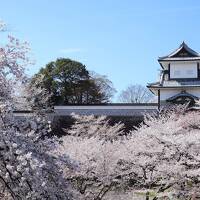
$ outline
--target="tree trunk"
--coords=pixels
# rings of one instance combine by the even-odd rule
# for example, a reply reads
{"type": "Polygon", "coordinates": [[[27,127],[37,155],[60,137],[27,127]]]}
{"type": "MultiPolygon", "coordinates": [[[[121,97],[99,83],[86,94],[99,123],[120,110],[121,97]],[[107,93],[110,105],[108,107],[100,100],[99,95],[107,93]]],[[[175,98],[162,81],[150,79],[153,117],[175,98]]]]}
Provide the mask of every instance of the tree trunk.
{"type": "Polygon", "coordinates": [[[149,192],[146,192],[146,200],[149,200],[149,192]]]}

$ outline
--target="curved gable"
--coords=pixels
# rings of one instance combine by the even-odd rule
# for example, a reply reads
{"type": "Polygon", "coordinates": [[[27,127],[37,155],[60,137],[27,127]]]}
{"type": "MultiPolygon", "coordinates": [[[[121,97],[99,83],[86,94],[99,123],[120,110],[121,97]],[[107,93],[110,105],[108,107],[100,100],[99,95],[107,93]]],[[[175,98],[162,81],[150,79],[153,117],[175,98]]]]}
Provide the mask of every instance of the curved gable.
{"type": "Polygon", "coordinates": [[[170,59],[169,60],[173,58],[200,58],[200,54],[193,50],[189,47],[187,46],[185,42],[184,42],[179,46],[180,47],[168,55],[167,56],[159,57],[159,59],[157,60],[162,61],[166,60],[170,59]]]}

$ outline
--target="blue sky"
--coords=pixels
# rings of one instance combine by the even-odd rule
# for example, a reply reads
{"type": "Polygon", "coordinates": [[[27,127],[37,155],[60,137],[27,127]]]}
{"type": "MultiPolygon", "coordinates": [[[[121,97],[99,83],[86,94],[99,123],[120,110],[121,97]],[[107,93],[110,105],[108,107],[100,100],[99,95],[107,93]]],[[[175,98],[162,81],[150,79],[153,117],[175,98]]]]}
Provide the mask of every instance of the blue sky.
{"type": "Polygon", "coordinates": [[[8,0],[1,1],[0,12],[0,18],[8,24],[12,34],[22,40],[26,40],[30,43],[32,50],[32,56],[36,63],[35,65],[30,67],[29,75],[36,73],[42,66],[58,57],[67,57],[81,62],[86,65],[88,69],[107,76],[114,84],[115,88],[119,91],[125,88],[130,84],[140,84],[145,85],[149,82],[155,81],[160,67],[157,61],[158,56],[164,56],[179,46],[183,40],[192,48],[200,52],[200,1],[194,0],[169,0],[165,1],[159,0],[89,0],[8,0]]]}

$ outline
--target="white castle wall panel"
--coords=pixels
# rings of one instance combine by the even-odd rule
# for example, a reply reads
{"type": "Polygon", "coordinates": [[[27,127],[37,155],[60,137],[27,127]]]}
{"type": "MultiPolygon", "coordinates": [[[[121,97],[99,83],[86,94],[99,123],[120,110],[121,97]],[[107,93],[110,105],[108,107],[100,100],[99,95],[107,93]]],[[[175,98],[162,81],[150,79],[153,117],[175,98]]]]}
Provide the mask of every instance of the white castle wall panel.
{"type": "Polygon", "coordinates": [[[197,64],[196,62],[186,63],[187,62],[175,63],[175,62],[170,64],[170,78],[197,78],[198,74],[197,73],[197,64]]]}

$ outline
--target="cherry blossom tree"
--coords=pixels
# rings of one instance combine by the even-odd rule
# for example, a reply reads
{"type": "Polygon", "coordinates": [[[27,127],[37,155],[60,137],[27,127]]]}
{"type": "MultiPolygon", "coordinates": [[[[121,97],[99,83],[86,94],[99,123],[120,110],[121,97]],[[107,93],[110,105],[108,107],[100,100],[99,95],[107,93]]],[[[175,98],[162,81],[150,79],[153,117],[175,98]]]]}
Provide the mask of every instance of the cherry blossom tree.
{"type": "MultiPolygon", "coordinates": [[[[70,160],[66,155],[57,157],[51,153],[56,148],[58,141],[56,138],[48,138],[47,136],[50,130],[50,127],[46,120],[45,116],[34,113],[28,117],[17,118],[13,115],[13,111],[15,102],[14,97],[16,92],[14,88],[20,81],[21,85],[26,78],[24,74],[24,68],[29,62],[27,55],[29,48],[27,43],[22,43],[17,39],[11,36],[8,36],[8,42],[5,46],[0,48],[0,82],[1,86],[0,91],[0,129],[1,131],[0,138],[0,195],[1,199],[12,199],[16,200],[27,199],[72,199],[72,190],[67,180],[64,176],[60,166],[64,165],[72,170],[73,166],[70,160]]],[[[2,22],[1,25],[0,30],[4,30],[4,25],[2,22]]]]}
{"type": "Polygon", "coordinates": [[[122,183],[115,178],[118,176],[118,172],[114,172],[113,169],[117,164],[118,159],[114,158],[117,156],[116,152],[120,153],[117,148],[123,137],[123,124],[117,122],[114,126],[109,125],[109,120],[107,120],[105,116],[100,117],[90,116],[85,116],[73,115],[73,117],[76,121],[70,130],[66,130],[68,135],[62,138],[63,142],[60,146],[55,153],[59,155],[69,151],[69,157],[77,163],[78,169],[77,171],[73,171],[73,173],[67,170],[66,175],[75,188],[79,191],[83,199],[102,199],[107,193],[115,188],[122,183]]]}
{"type": "Polygon", "coordinates": [[[75,121],[74,125],[72,125],[71,129],[66,131],[69,135],[85,138],[98,137],[98,139],[102,140],[109,141],[119,140],[124,134],[123,130],[124,128],[124,124],[120,123],[120,122],[113,125],[109,125],[109,121],[106,116],[95,117],[94,115],[86,116],[88,115],[79,116],[81,115],[72,114],[72,117],[75,121]]]}
{"type": "MultiPolygon", "coordinates": [[[[121,137],[116,140],[110,140],[102,139],[102,136],[109,137],[105,134],[112,132],[112,127],[107,124],[105,118],[101,117],[97,119],[93,116],[78,117],[78,125],[75,125],[69,133],[72,135],[63,137],[63,143],[57,152],[68,152],[69,157],[76,160],[80,170],[72,174],[67,174],[67,176],[85,198],[83,199],[107,199],[110,191],[132,191],[133,194],[138,195],[136,199],[142,198],[148,200],[165,199],[195,199],[199,198],[200,176],[199,178],[200,160],[200,115],[199,111],[189,111],[184,108],[174,108],[170,110],[169,109],[153,116],[147,116],[144,122],[137,130],[133,130],[129,136],[125,137],[121,137]],[[107,128],[101,129],[95,128],[95,124],[100,120],[102,124],[106,124],[107,128]],[[81,117],[83,122],[81,125],[81,117]],[[88,137],[84,136],[88,133],[88,137]]],[[[122,134],[120,128],[116,132],[116,126],[113,130],[117,136],[122,134]]]]}

